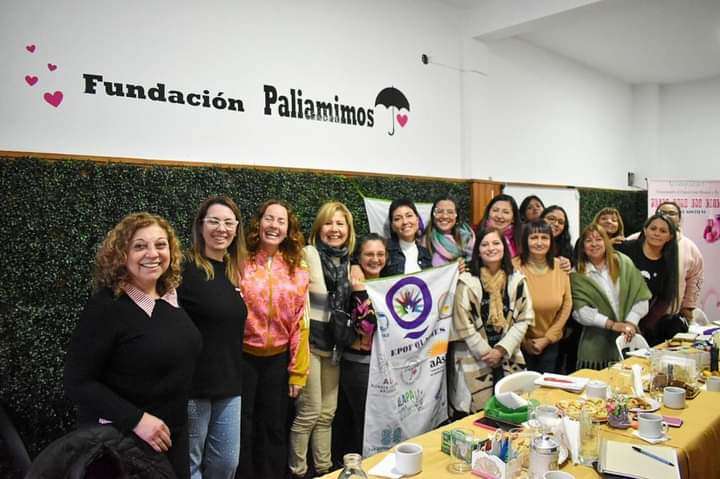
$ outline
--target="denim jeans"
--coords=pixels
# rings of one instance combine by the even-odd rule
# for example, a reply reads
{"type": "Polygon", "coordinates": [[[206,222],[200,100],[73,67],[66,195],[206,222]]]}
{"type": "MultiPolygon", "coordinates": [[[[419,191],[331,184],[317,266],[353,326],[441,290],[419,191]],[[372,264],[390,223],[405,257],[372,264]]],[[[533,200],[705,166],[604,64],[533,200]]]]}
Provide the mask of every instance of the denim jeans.
{"type": "Polygon", "coordinates": [[[240,454],[240,440],[241,396],[219,399],[190,399],[188,403],[188,422],[190,449],[190,471],[192,479],[230,479],[234,478],[240,454]]]}

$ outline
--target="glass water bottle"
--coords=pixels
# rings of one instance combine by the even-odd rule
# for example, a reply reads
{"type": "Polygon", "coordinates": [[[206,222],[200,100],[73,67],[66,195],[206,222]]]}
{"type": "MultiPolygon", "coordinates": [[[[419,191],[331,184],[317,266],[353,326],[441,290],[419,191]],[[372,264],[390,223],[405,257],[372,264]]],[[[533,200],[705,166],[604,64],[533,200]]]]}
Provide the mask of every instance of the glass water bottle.
{"type": "Polygon", "coordinates": [[[341,473],[338,477],[338,479],[368,479],[366,474],[363,470],[361,464],[362,458],[361,454],[353,453],[343,455],[344,467],[341,473]]]}

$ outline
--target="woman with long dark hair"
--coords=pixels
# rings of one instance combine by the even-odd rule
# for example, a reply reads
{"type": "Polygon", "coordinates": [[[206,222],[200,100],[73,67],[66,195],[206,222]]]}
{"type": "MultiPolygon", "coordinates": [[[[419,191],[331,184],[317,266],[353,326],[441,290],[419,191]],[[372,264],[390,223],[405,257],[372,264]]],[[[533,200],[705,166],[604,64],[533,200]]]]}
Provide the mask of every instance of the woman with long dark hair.
{"type": "Polygon", "coordinates": [[[406,198],[401,198],[393,201],[388,209],[388,216],[391,232],[391,236],[388,242],[388,252],[386,264],[381,274],[382,277],[394,275],[415,273],[432,266],[432,258],[427,248],[421,244],[418,239],[420,230],[420,217],[414,202],[406,198]]]}
{"type": "Polygon", "coordinates": [[[476,245],[474,249],[469,271],[460,275],[455,297],[450,342],[450,404],[456,414],[477,412],[484,407],[484,403],[492,394],[494,384],[507,374],[522,369],[524,364],[520,346],[528,328],[534,323],[534,313],[526,280],[523,274],[514,270],[502,231],[496,228],[479,229],[476,235],[476,245]]]}
{"type": "Polygon", "coordinates": [[[506,242],[509,252],[511,258],[516,256],[520,253],[518,246],[521,240],[521,233],[522,223],[520,219],[518,207],[515,200],[512,196],[505,194],[501,194],[496,196],[490,201],[486,207],[480,224],[482,228],[496,228],[501,231],[506,242]]]}
{"type": "Polygon", "coordinates": [[[550,225],[553,237],[553,249],[554,257],[560,261],[560,268],[568,273],[572,269],[573,253],[573,249],[569,227],[569,220],[565,209],[558,205],[550,205],[542,212],[541,217],[544,221],[550,225]]]}
{"type": "Polygon", "coordinates": [[[544,204],[540,198],[536,195],[529,195],[524,198],[519,207],[519,215],[521,223],[526,223],[539,218],[545,208],[544,204]]]}
{"type": "Polygon", "coordinates": [[[678,326],[677,321],[673,316],[679,312],[680,306],[678,299],[678,254],[677,229],[671,219],[662,213],[657,213],[646,220],[638,238],[634,240],[628,240],[615,248],[624,253],[632,259],[634,264],[641,272],[652,295],[648,314],[639,323],[641,333],[651,346],[655,345],[673,336],[677,331],[678,326]]]}
{"type": "Polygon", "coordinates": [[[559,350],[558,343],[563,336],[564,328],[572,309],[572,299],[569,275],[560,268],[560,261],[554,257],[551,226],[542,219],[538,219],[525,224],[522,237],[522,252],[519,258],[515,258],[519,271],[525,275],[533,302],[535,324],[528,329],[522,348],[528,370],[541,372],[556,372],[559,350]]]}

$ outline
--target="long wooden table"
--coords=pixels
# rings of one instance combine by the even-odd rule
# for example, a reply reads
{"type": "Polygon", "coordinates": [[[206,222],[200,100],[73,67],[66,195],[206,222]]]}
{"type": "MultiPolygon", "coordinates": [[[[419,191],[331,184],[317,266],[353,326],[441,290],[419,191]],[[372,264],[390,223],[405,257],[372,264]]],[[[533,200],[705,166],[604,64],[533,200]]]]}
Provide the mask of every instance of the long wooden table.
{"type": "MultiPolygon", "coordinates": [[[[701,479],[720,478],[720,393],[702,391],[695,399],[687,400],[687,407],[681,411],[662,407],[657,413],[682,418],[685,424],[679,428],[671,428],[669,432],[670,440],[659,445],[671,446],[677,449],[681,476],[686,479],[701,479]]],[[[474,426],[473,422],[484,414],[481,412],[411,439],[407,442],[419,443],[424,448],[423,463],[423,471],[412,478],[442,478],[477,477],[468,472],[461,475],[450,473],[447,469],[452,461],[450,457],[440,451],[442,431],[461,427],[474,429],[481,438],[490,434],[487,430],[474,426]]],[[[539,388],[535,395],[542,403],[553,404],[560,400],[577,398],[578,395],[560,389],[539,388]]],[[[632,435],[633,429],[625,430],[613,429],[603,424],[600,432],[601,440],[604,438],[640,444],[646,444],[632,435]]],[[[595,470],[589,467],[573,464],[569,459],[561,468],[580,479],[602,477],[595,470]]],[[[574,375],[608,381],[609,371],[579,370],[574,375]]],[[[366,472],[392,451],[386,451],[363,460],[363,467],[366,472]]],[[[638,363],[648,366],[648,360],[634,358],[624,361],[626,365],[638,363]]],[[[340,471],[335,471],[325,475],[322,479],[333,479],[338,477],[340,471]]]]}

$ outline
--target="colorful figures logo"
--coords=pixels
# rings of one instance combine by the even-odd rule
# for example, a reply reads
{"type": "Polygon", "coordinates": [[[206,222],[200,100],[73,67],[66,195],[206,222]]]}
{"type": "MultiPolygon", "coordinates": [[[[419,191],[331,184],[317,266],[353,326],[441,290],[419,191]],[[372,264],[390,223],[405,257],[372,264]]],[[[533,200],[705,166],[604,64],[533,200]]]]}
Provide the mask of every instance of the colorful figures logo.
{"type": "Polygon", "coordinates": [[[424,324],[432,309],[432,296],[426,283],[417,277],[407,277],[399,280],[390,288],[386,295],[386,303],[388,310],[397,324],[403,329],[408,331],[404,338],[416,339],[422,336],[428,328],[424,324]]]}

